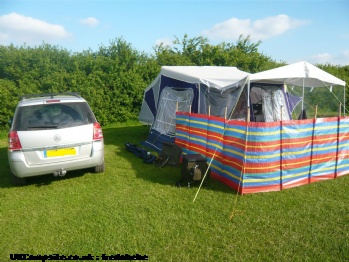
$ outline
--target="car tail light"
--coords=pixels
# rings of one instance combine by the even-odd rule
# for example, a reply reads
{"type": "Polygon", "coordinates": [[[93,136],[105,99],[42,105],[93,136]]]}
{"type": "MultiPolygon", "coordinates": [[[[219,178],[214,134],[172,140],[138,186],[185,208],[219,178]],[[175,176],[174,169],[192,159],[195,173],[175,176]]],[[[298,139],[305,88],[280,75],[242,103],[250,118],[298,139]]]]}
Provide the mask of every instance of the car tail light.
{"type": "Polygon", "coordinates": [[[17,131],[11,131],[8,135],[8,144],[9,150],[21,150],[22,148],[18,135],[17,131]]]}
{"type": "Polygon", "coordinates": [[[93,125],[93,140],[99,140],[103,139],[103,136],[102,129],[99,123],[97,122],[96,121],[93,125]]]}

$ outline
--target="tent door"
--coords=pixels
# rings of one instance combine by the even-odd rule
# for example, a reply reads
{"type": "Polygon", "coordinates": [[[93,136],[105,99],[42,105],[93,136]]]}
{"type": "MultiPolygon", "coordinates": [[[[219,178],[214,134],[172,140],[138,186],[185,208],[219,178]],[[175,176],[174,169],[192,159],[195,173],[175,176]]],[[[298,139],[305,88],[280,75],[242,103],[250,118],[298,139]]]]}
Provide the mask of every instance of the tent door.
{"type": "Polygon", "coordinates": [[[157,113],[152,128],[156,130],[162,134],[168,134],[173,135],[175,134],[176,120],[176,109],[179,111],[188,112],[193,101],[194,96],[194,92],[191,88],[187,89],[178,89],[169,87],[165,87],[161,93],[158,105],[157,113]]]}
{"type": "Polygon", "coordinates": [[[265,122],[273,122],[283,120],[290,120],[287,107],[286,108],[285,98],[283,93],[282,90],[264,90],[263,95],[263,112],[265,120],[265,122]]]}

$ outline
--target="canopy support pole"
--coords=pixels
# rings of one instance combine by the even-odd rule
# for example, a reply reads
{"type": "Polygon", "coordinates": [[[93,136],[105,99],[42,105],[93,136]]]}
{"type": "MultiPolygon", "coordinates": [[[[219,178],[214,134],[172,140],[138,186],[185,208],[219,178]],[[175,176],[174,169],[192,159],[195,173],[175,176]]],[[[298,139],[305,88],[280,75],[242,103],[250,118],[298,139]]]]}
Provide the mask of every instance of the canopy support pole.
{"type": "Polygon", "coordinates": [[[343,112],[344,110],[343,114],[344,112],[344,118],[346,115],[346,94],[345,90],[346,88],[344,84],[344,103],[343,101],[344,108],[343,112]]]}
{"type": "Polygon", "coordinates": [[[248,115],[248,120],[246,121],[250,122],[250,76],[248,76],[248,84],[247,89],[248,87],[247,94],[247,108],[248,112],[247,117],[248,115]]]}
{"type": "Polygon", "coordinates": [[[250,79],[248,75],[248,84],[247,88],[248,86],[247,95],[247,107],[250,108],[250,79]]]}
{"type": "Polygon", "coordinates": [[[303,89],[302,93],[303,91],[302,96],[302,111],[303,113],[304,105],[304,77],[303,80],[303,89]]]}

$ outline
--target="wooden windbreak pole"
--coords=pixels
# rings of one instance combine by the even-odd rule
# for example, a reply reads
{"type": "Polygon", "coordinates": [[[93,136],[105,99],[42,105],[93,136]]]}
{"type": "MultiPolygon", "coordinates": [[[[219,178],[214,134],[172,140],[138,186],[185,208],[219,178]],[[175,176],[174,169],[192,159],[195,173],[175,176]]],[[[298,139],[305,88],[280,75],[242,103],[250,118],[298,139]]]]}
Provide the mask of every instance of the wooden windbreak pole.
{"type": "Polygon", "coordinates": [[[208,116],[210,117],[211,104],[210,106],[209,104],[208,111],[208,116]]]}
{"type": "MultiPolygon", "coordinates": [[[[336,156],[336,160],[335,173],[334,178],[337,178],[338,174],[338,164],[339,152],[340,136],[340,131],[341,115],[341,109],[342,105],[343,104],[339,103],[339,108],[337,124],[337,141],[336,156]]],[[[344,111],[345,113],[345,109],[344,107],[344,111]]]]}
{"type": "Polygon", "coordinates": [[[316,104],[315,107],[315,112],[313,121],[312,132],[311,147],[310,158],[310,162],[308,176],[308,184],[310,184],[312,180],[313,161],[314,151],[314,140],[316,139],[315,132],[316,125],[317,121],[318,108],[318,104],[316,104]]]}
{"type": "Polygon", "coordinates": [[[281,113],[280,120],[280,168],[280,190],[283,190],[283,145],[282,140],[283,142],[282,135],[282,130],[283,122],[282,124],[283,118],[283,107],[281,104],[280,109],[280,115],[281,113]]]}
{"type": "Polygon", "coordinates": [[[225,114],[224,117],[226,121],[227,118],[227,106],[225,106],[225,114]]]}
{"type": "Polygon", "coordinates": [[[189,107],[189,113],[191,113],[191,104],[189,107]]]}
{"type": "Polygon", "coordinates": [[[176,112],[178,112],[178,100],[176,103],[176,112]]]}

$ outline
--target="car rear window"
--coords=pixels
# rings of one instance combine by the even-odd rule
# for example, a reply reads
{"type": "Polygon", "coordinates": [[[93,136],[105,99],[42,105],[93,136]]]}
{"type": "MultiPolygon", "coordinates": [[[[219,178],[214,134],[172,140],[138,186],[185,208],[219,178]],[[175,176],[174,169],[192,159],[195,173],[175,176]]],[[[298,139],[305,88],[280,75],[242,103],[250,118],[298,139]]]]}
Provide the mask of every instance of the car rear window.
{"type": "Polygon", "coordinates": [[[26,106],[18,107],[15,114],[14,120],[14,124],[13,129],[17,131],[39,130],[46,129],[51,129],[64,128],[84,125],[89,124],[96,122],[96,119],[87,103],[83,102],[69,102],[65,103],[59,103],[45,104],[26,106]]]}

